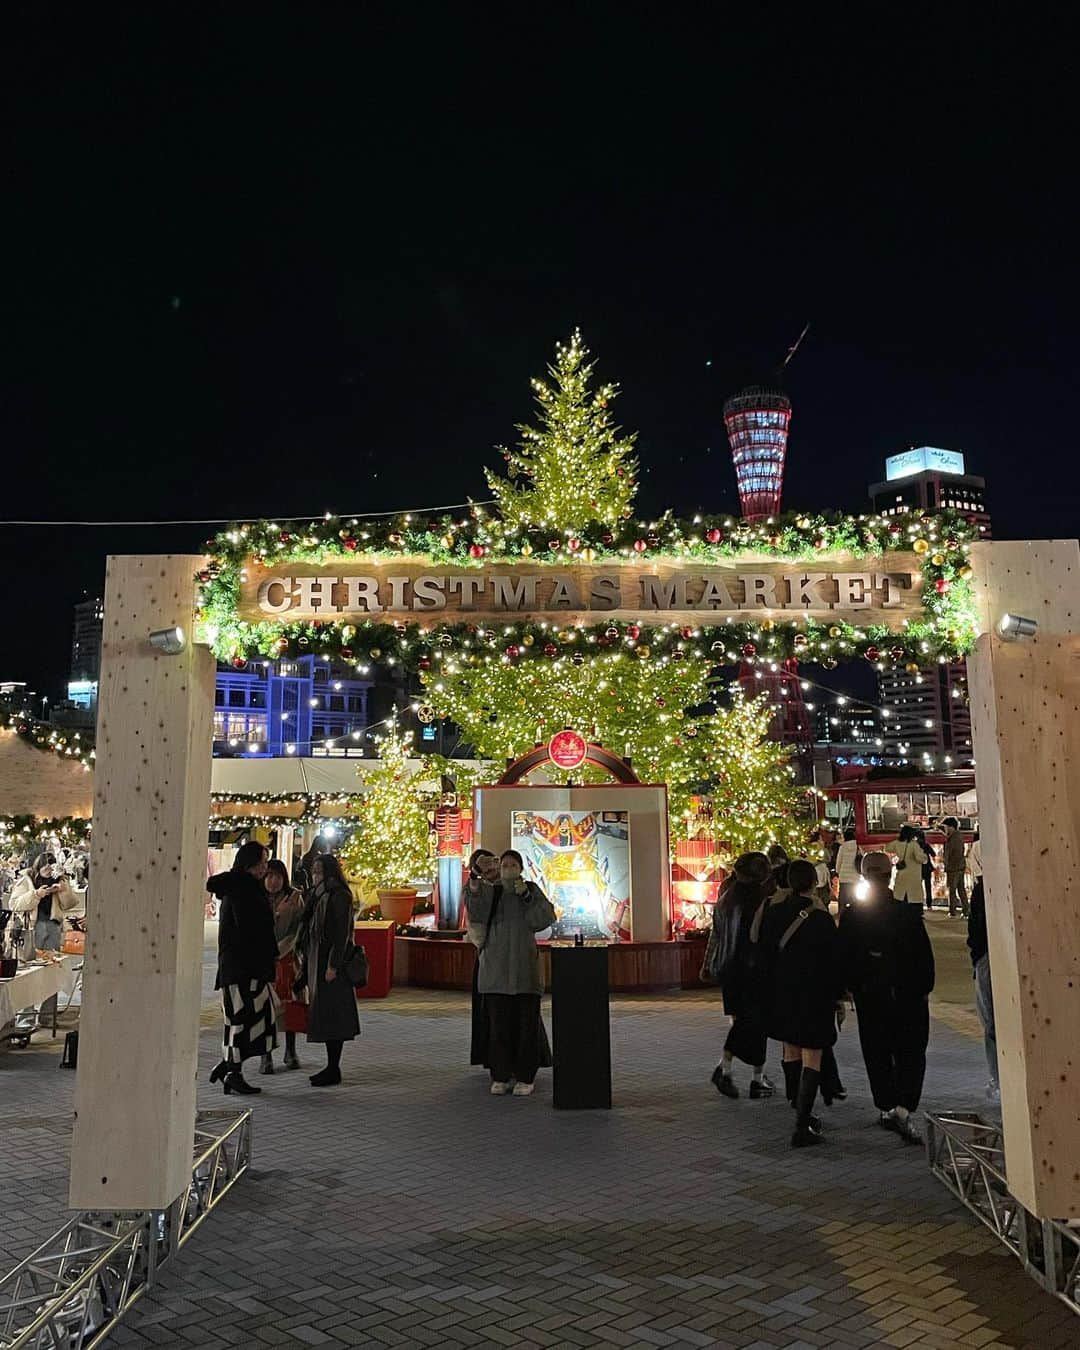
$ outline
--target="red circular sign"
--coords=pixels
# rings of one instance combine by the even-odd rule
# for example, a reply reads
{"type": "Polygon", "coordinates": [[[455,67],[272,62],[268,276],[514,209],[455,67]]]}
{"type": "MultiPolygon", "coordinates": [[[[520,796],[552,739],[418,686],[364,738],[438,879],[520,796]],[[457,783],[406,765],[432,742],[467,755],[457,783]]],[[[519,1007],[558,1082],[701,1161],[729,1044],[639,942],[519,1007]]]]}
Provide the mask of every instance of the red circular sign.
{"type": "Polygon", "coordinates": [[[584,763],[587,755],[587,743],[584,737],[577,731],[566,729],[555,734],[549,744],[548,753],[551,760],[559,769],[570,770],[578,768],[584,763]]]}

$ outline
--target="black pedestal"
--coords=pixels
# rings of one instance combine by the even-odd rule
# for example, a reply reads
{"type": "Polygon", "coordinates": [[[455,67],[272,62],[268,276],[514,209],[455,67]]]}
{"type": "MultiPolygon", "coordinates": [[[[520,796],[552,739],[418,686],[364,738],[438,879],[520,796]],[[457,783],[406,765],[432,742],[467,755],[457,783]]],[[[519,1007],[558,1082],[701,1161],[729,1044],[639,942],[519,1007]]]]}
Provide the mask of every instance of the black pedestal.
{"type": "Polygon", "coordinates": [[[608,955],[606,947],[552,947],[550,951],[553,1042],[553,1102],[557,1109],[611,1109],[611,1070],[608,989],[608,955]]]}

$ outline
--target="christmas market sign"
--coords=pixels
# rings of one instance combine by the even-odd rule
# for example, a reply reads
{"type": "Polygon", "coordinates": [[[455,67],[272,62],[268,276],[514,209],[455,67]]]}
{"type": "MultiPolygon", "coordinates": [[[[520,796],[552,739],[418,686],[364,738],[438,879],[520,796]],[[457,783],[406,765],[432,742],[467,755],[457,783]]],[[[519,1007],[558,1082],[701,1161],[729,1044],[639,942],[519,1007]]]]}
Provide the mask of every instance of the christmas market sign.
{"type": "Polygon", "coordinates": [[[361,558],[320,566],[247,564],[241,580],[237,617],[250,623],[312,621],[363,624],[374,619],[429,627],[472,616],[509,616],[520,621],[590,622],[599,617],[671,624],[691,618],[709,624],[789,614],[897,629],[922,616],[922,570],[917,554],[896,552],[885,557],[816,559],[811,567],[761,559],[704,568],[696,559],[677,564],[598,563],[540,567],[530,563],[498,563],[478,569],[433,568],[429,562],[404,558],[384,564],[361,558]]]}
{"type": "Polygon", "coordinates": [[[969,650],[978,629],[968,554],[973,529],[955,513],[915,514],[901,522],[880,515],[796,514],[754,523],[718,516],[592,523],[575,532],[502,521],[474,506],[470,518],[401,516],[239,524],[212,541],[199,574],[200,636],[220,658],[241,667],[250,659],[320,655],[354,664],[361,674],[382,663],[426,674],[458,656],[470,664],[535,660],[578,664],[604,651],[628,653],[643,661],[702,659],[713,664],[770,664],[794,658],[827,666],[862,657],[879,668],[901,665],[916,670],[934,660],[956,661],[969,650]]]}

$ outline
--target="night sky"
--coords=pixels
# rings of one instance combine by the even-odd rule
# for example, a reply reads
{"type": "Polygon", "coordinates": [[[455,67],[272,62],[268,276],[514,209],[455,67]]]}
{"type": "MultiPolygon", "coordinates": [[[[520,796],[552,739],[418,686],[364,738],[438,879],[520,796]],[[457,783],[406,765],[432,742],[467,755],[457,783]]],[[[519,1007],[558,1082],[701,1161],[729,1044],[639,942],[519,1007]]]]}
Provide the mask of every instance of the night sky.
{"type": "MultiPolygon", "coordinates": [[[[7,12],[4,356],[0,366],[5,519],[251,518],[433,506],[485,495],[481,467],[532,411],[528,381],[577,323],[607,377],[621,382],[620,421],[641,433],[642,510],[734,509],[737,499],[720,410],[727,394],[770,373],[808,318],[813,328],[786,376],[794,407],[785,506],[862,508],[887,454],[923,442],[964,451],[970,471],[985,475],[998,537],[1076,535],[1080,492],[1073,399],[1078,361],[1070,45],[1039,6],[790,6],[222,6],[64,7],[36,2],[7,12]]],[[[71,603],[100,586],[106,552],[195,551],[210,531],[197,528],[48,530],[6,527],[0,533],[6,620],[0,634],[0,679],[22,678],[55,695],[66,678],[71,603]]]]}

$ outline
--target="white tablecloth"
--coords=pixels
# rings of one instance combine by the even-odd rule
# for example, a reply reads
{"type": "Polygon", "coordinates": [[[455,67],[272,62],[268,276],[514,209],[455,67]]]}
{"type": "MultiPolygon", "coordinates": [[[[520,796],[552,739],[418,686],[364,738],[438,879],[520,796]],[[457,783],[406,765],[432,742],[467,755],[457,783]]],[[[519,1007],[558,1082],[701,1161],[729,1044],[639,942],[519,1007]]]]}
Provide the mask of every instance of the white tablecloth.
{"type": "Polygon", "coordinates": [[[17,1012],[25,1008],[38,1005],[58,993],[69,994],[74,990],[77,979],[75,967],[82,965],[83,957],[67,955],[58,963],[21,970],[12,980],[0,981],[0,1028],[12,1020],[17,1012]]]}

